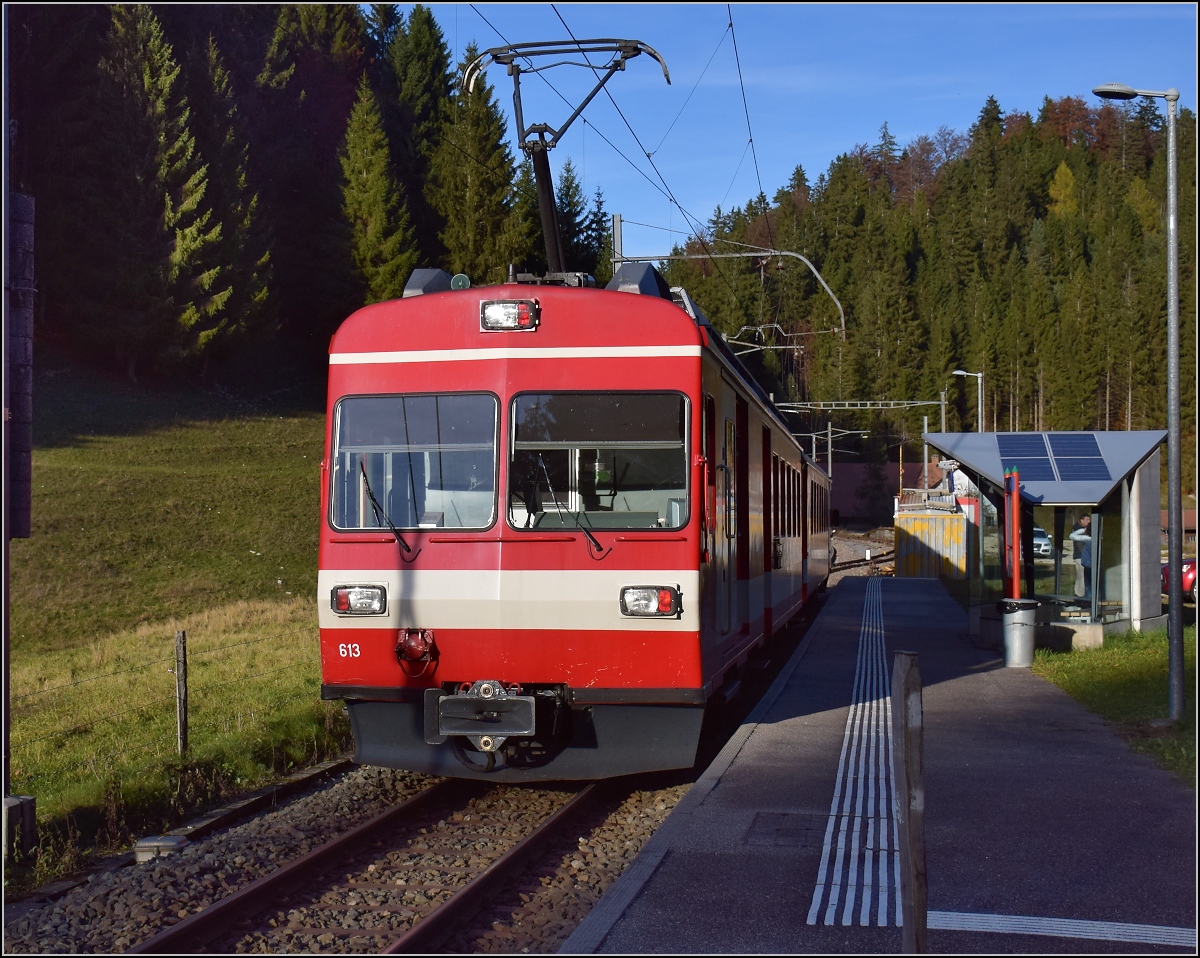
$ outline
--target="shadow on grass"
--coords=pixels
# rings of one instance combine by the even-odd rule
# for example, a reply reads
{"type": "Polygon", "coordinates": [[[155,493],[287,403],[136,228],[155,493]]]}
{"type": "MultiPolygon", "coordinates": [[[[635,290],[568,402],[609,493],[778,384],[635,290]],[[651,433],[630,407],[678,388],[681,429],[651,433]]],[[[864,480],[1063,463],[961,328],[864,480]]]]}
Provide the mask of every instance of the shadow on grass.
{"type": "Polygon", "coordinates": [[[1151,755],[1159,765],[1195,790],[1196,784],[1196,632],[1193,625],[1184,631],[1183,718],[1177,722],[1169,721],[1168,666],[1168,643],[1166,631],[1107,636],[1103,648],[1061,652],[1039,649],[1035,657],[1034,672],[1053,682],[1091,711],[1108,721],[1133,750],[1151,755]]]}
{"type": "Polygon", "coordinates": [[[41,449],[80,446],[92,437],[140,435],[183,424],[268,415],[286,416],[320,414],[324,409],[325,377],[304,380],[277,372],[256,374],[233,371],[222,379],[202,383],[188,382],[140,384],[90,368],[74,367],[40,368],[35,371],[33,387],[33,447],[41,449]]]}
{"type": "Polygon", "coordinates": [[[140,837],[162,833],[197,815],[244,796],[292,772],[345,754],[352,746],[349,723],[339,703],[317,701],[311,709],[273,719],[264,735],[252,744],[235,735],[216,740],[186,758],[169,757],[149,769],[112,771],[102,782],[92,782],[78,789],[65,800],[67,810],[38,819],[38,845],[29,861],[9,862],[4,877],[6,895],[21,895],[47,883],[80,872],[98,858],[128,850],[140,837]]]}

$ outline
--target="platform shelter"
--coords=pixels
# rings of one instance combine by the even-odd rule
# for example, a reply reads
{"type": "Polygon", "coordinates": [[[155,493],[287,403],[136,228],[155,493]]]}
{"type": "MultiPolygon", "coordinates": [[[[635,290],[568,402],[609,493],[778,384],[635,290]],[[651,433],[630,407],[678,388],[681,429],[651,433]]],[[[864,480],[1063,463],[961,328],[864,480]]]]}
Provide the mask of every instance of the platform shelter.
{"type": "Polygon", "coordinates": [[[998,602],[1008,596],[1004,558],[1006,554],[1005,473],[1017,470],[1020,488],[1020,595],[1038,600],[1036,643],[1057,648],[1100,646],[1106,633],[1165,626],[1161,596],[1160,463],[1165,430],[1109,432],[925,433],[924,438],[949,468],[946,488],[966,515],[969,528],[967,559],[972,631],[984,644],[1002,647],[1002,628],[998,602]],[[1086,524],[1090,541],[1070,537],[1086,524]]]}

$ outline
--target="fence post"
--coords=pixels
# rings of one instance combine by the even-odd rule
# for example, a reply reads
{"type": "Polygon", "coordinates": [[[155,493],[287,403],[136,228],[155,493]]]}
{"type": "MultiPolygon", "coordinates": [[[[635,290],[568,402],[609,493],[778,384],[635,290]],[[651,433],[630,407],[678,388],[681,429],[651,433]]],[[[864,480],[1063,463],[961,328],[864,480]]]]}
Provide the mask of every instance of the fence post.
{"type": "Polygon", "coordinates": [[[178,752],[181,757],[186,755],[188,748],[188,700],[187,677],[186,631],[180,630],[175,632],[175,665],[177,708],[178,752]]]}
{"type": "Polygon", "coordinates": [[[903,952],[911,954],[924,954],[927,950],[927,885],[924,828],[923,741],[923,713],[921,681],[915,652],[896,651],[892,679],[892,744],[894,781],[898,813],[898,838],[900,859],[903,935],[903,952]]]}

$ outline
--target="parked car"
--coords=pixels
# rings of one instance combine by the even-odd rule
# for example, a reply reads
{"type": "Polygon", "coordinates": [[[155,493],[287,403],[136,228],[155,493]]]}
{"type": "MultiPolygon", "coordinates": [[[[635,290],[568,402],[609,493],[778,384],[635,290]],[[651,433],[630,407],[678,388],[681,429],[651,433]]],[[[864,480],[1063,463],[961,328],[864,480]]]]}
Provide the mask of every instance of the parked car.
{"type": "Polygon", "coordinates": [[[1053,547],[1052,542],[1045,530],[1035,526],[1033,530],[1033,550],[1035,557],[1047,558],[1053,556],[1053,547]]]}
{"type": "MultiPolygon", "coordinates": [[[[1191,558],[1182,560],[1182,589],[1184,598],[1196,603],[1198,598],[1197,558],[1191,558]]],[[[1169,594],[1169,567],[1168,563],[1162,563],[1162,591],[1164,595],[1169,594]]]]}

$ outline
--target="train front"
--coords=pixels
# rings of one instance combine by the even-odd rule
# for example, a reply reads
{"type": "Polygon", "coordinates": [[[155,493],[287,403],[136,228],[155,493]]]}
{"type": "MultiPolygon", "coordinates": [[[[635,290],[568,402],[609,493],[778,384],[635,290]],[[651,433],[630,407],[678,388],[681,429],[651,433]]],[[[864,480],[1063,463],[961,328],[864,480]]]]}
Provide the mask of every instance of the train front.
{"type": "Polygon", "coordinates": [[[658,295],[513,284],[428,293],[365,308],[346,321],[332,340],[318,591],[324,697],[347,702],[358,762],[435,774],[505,781],[589,779],[693,765],[705,701],[700,635],[703,462],[697,456],[701,334],[687,313],[658,295]]]}

